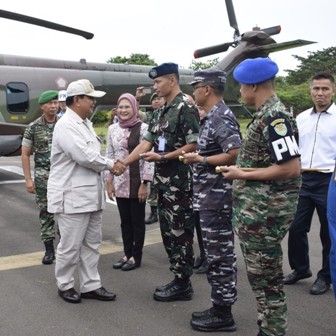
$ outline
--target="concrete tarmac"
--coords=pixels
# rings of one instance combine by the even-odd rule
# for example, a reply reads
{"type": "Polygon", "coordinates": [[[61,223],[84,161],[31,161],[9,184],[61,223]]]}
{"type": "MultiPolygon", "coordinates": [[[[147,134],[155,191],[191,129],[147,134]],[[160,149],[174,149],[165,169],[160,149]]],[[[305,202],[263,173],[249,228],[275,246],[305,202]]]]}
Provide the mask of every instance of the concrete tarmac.
{"type": "MultiPolygon", "coordinates": [[[[192,276],[194,295],[192,301],[164,303],[154,301],[152,295],[156,286],[170,282],[173,278],[161,240],[158,223],[146,226],[146,240],[142,265],[136,270],[128,272],[113,269],[111,265],[123,256],[119,216],[116,206],[112,203],[107,203],[103,221],[103,241],[99,266],[103,286],[117,294],[116,302],[103,302],[83,299],[81,304],[68,304],[58,296],[54,273],[54,265],[41,265],[44,247],[39,238],[38,210],[33,195],[27,194],[21,173],[20,158],[0,158],[0,288],[1,292],[0,307],[0,336],[47,336],[51,335],[78,336],[173,336],[206,335],[207,333],[195,331],[190,327],[191,312],[203,310],[210,307],[210,287],[204,274],[192,276]]],[[[287,336],[327,336],[336,335],[335,318],[336,314],[334,297],[331,290],[322,295],[316,296],[310,295],[309,291],[321,265],[321,245],[319,239],[319,222],[315,217],[310,234],[310,255],[313,277],[285,287],[287,297],[289,330],[287,336]]],[[[237,336],[252,336],[258,334],[256,302],[247,280],[243,259],[237,242],[236,247],[238,270],[238,299],[232,310],[237,326],[237,331],[229,334],[237,336]]],[[[287,257],[287,239],[283,242],[284,252],[284,270],[286,275],[290,270],[287,257]]],[[[195,254],[198,255],[197,238],[195,244],[195,254]]],[[[211,335],[223,335],[223,332],[215,332],[211,335]]]]}

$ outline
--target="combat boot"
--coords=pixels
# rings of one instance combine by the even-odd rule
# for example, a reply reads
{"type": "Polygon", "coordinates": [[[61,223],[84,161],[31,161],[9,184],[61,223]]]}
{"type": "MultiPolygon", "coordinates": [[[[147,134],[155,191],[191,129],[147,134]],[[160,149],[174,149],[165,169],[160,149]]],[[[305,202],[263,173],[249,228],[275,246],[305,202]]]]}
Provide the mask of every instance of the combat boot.
{"type": "Polygon", "coordinates": [[[192,314],[192,318],[190,323],[193,329],[200,331],[210,332],[217,331],[224,331],[231,332],[236,330],[236,325],[232,315],[231,306],[223,306],[220,310],[213,307],[205,311],[201,312],[196,312],[192,314]]]}
{"type": "Polygon", "coordinates": [[[175,280],[165,286],[160,287],[156,288],[156,290],[153,295],[154,299],[157,301],[165,302],[178,301],[185,301],[190,300],[192,299],[193,289],[191,283],[189,279],[179,280],[180,279],[175,279],[175,280]]]}
{"type": "Polygon", "coordinates": [[[148,218],[145,220],[145,224],[152,224],[157,222],[158,221],[157,208],[156,206],[151,206],[151,212],[148,218]]]}
{"type": "Polygon", "coordinates": [[[42,260],[42,263],[45,264],[52,264],[54,259],[55,259],[55,252],[53,242],[53,240],[49,240],[45,242],[44,241],[46,251],[44,256],[42,260]]]}

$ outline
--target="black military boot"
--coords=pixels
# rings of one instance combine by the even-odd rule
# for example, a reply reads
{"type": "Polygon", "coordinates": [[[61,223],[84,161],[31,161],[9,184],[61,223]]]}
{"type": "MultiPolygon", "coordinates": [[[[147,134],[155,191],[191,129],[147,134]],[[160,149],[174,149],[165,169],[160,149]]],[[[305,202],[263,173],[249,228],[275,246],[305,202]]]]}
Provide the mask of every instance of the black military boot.
{"type": "Polygon", "coordinates": [[[55,252],[53,242],[53,240],[49,240],[49,241],[44,242],[46,250],[45,254],[42,260],[42,263],[45,264],[52,264],[54,259],[55,259],[55,252]]]}
{"type": "Polygon", "coordinates": [[[157,208],[156,206],[151,206],[151,212],[148,218],[145,220],[145,224],[152,224],[157,222],[158,221],[157,208]]]}
{"type": "Polygon", "coordinates": [[[224,331],[229,332],[236,331],[236,325],[231,312],[231,306],[224,306],[217,309],[213,307],[209,309],[202,312],[195,312],[192,314],[192,318],[190,323],[193,329],[200,331],[210,332],[215,331],[224,331]]]}
{"type": "Polygon", "coordinates": [[[172,282],[164,286],[157,287],[153,295],[153,296],[156,301],[166,302],[177,301],[186,301],[192,299],[193,289],[191,283],[189,279],[179,280],[181,279],[174,279],[172,282]]]}

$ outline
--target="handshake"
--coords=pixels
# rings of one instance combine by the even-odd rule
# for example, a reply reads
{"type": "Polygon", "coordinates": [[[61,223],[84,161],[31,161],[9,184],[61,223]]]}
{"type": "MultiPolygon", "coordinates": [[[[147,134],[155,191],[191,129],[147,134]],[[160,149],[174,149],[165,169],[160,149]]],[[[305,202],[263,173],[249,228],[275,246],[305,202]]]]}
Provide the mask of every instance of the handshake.
{"type": "Polygon", "coordinates": [[[124,173],[127,167],[123,160],[119,159],[116,159],[114,163],[114,165],[111,171],[111,173],[117,176],[118,176],[124,173]]]}

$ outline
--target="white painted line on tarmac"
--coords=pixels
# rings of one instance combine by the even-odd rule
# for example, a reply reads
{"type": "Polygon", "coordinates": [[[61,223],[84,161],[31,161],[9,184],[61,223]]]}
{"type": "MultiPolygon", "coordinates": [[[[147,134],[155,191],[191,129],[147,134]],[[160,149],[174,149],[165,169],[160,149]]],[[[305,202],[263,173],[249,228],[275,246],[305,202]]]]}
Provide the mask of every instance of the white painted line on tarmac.
{"type": "Polygon", "coordinates": [[[23,169],[21,167],[15,166],[0,166],[0,169],[10,172],[23,176],[24,176],[23,169]]]}

